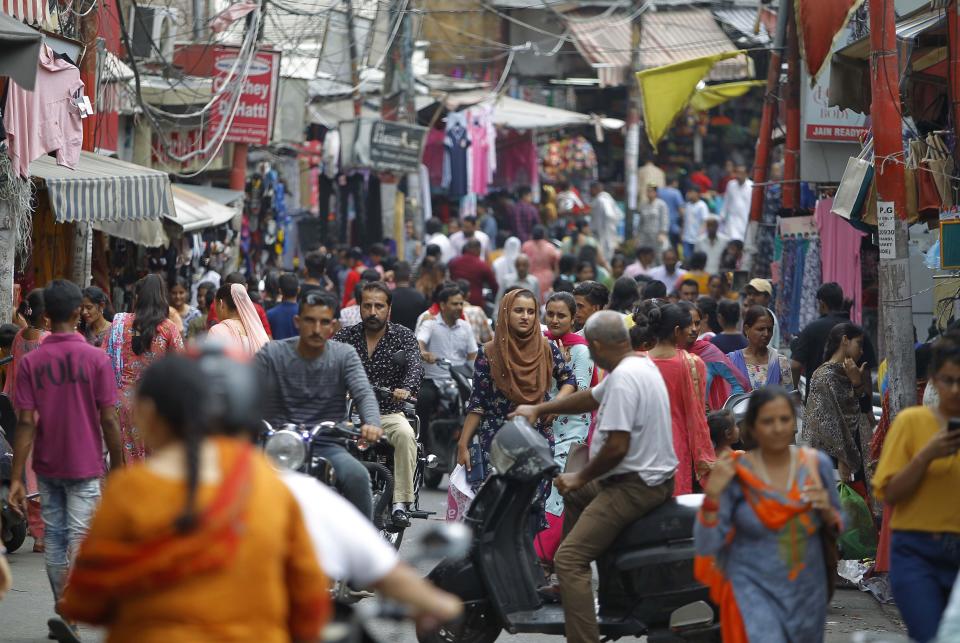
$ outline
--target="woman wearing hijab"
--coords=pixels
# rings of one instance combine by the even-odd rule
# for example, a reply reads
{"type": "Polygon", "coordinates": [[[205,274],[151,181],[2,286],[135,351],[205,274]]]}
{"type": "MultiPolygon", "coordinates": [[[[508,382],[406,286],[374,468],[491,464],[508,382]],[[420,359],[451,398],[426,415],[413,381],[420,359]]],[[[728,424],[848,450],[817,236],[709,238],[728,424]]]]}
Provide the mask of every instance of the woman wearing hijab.
{"type": "Polygon", "coordinates": [[[516,260],[521,253],[521,241],[516,237],[509,237],[504,244],[502,255],[493,261],[492,267],[498,284],[505,284],[512,283],[517,279],[516,260]]]}
{"type": "MultiPolygon", "coordinates": [[[[552,382],[556,383],[559,397],[567,396],[576,390],[577,380],[560,351],[542,335],[538,315],[539,306],[533,293],[523,288],[507,293],[501,302],[493,340],[480,346],[475,362],[474,387],[468,406],[469,411],[458,444],[458,463],[471,470],[469,447],[475,435],[479,440],[484,478],[489,470],[489,455],[493,439],[512,411],[520,404],[536,404],[548,400],[552,382]]],[[[549,487],[548,482],[543,485],[536,505],[541,529],[548,527],[544,518],[544,505],[549,487]]],[[[552,425],[542,419],[535,427],[549,442],[553,450],[554,442],[552,425]]],[[[476,490],[482,485],[481,480],[473,484],[476,490]]]]}
{"type": "Polygon", "coordinates": [[[248,357],[254,356],[269,339],[245,287],[241,284],[226,284],[218,290],[216,297],[217,316],[221,321],[210,329],[209,337],[225,342],[231,350],[248,357]]]}

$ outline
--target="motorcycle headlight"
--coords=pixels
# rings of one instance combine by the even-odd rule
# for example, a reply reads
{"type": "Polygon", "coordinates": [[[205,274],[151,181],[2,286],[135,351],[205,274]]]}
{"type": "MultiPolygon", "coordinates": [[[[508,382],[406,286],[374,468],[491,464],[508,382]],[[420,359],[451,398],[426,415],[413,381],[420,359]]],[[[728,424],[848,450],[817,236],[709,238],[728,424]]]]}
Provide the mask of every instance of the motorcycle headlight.
{"type": "Polygon", "coordinates": [[[264,451],[278,467],[294,471],[299,469],[304,463],[306,456],[306,448],[302,438],[296,432],[289,430],[281,430],[270,436],[267,440],[264,451]]]}

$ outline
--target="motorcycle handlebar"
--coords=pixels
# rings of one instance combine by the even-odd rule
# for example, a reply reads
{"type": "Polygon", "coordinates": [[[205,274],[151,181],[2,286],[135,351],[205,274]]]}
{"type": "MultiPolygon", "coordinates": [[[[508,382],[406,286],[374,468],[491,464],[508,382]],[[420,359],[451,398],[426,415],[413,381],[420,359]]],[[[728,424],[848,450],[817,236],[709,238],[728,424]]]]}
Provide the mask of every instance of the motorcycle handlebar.
{"type": "MultiPolygon", "coordinates": [[[[389,389],[384,387],[374,386],[374,390],[378,393],[392,397],[393,397],[393,391],[389,389]]],[[[408,396],[403,402],[413,405],[417,404],[417,398],[412,396],[408,396]]]]}

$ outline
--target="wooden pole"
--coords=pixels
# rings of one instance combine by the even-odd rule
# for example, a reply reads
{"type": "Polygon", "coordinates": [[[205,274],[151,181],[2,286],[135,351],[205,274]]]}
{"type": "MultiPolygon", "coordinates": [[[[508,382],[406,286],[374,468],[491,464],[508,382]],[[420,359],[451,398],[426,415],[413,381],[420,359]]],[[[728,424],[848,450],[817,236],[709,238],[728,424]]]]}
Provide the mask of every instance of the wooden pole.
{"type": "Polygon", "coordinates": [[[798,31],[794,3],[790,1],[786,37],[788,70],[786,90],[784,99],[786,134],[786,142],[784,152],[784,167],[782,208],[794,211],[799,205],[799,172],[801,115],[800,110],[800,81],[801,75],[798,31]]]}
{"type": "Polygon", "coordinates": [[[878,193],[877,214],[880,251],[879,281],[881,306],[884,314],[883,334],[888,370],[890,415],[894,416],[902,409],[916,404],[916,384],[913,319],[906,216],[901,111],[894,0],[871,0],[869,8],[871,56],[871,111],[875,153],[874,161],[876,185],[878,193]]]}
{"type": "Polygon", "coordinates": [[[781,0],[778,15],[778,23],[773,45],[770,51],[766,87],[759,135],[757,140],[753,178],[754,185],[751,202],[750,220],[756,222],[761,219],[764,206],[765,187],[769,174],[772,130],[777,119],[778,105],[778,93],[785,35],[790,0],[781,0]]]}

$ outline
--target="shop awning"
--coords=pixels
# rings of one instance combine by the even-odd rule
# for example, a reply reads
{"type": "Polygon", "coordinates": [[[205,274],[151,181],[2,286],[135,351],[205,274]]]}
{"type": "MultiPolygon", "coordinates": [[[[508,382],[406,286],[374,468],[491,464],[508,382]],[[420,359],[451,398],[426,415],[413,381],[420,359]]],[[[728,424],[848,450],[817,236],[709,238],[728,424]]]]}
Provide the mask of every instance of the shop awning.
{"type": "Polygon", "coordinates": [[[239,211],[235,208],[227,206],[196,192],[194,186],[180,185],[173,185],[172,189],[176,215],[172,221],[185,232],[192,232],[226,223],[233,219],[239,211]]]}
{"type": "MultiPolygon", "coordinates": [[[[758,14],[757,8],[733,7],[735,8],[714,9],[713,14],[717,20],[724,24],[737,33],[737,43],[764,46],[770,45],[772,39],[767,29],[763,14],[758,14]],[[755,32],[755,26],[760,29],[755,32]]],[[[765,8],[760,11],[770,11],[765,8]]]]}
{"type": "MultiPolygon", "coordinates": [[[[710,11],[706,9],[670,10],[644,14],[636,67],[640,71],[718,54],[733,52],[738,50],[718,25],[710,11]]],[[[754,77],[753,61],[746,54],[717,63],[706,80],[715,81],[737,80],[754,77]]]]}
{"type": "MultiPolygon", "coordinates": [[[[938,28],[945,28],[946,22],[946,12],[942,10],[932,10],[930,11],[923,11],[898,21],[896,25],[897,40],[905,42],[912,42],[922,35],[938,28]]],[[[864,37],[837,51],[835,55],[864,60],[870,59],[870,42],[869,37],[864,37]]]]}
{"type": "MultiPolygon", "coordinates": [[[[505,96],[495,99],[493,114],[494,125],[520,130],[541,129],[558,129],[564,127],[583,125],[598,125],[605,129],[617,130],[624,126],[624,121],[619,119],[600,117],[542,105],[505,96]]],[[[493,101],[494,97],[488,91],[465,92],[448,95],[443,102],[448,110],[456,110],[484,102],[493,101]]]]}
{"type": "Polygon", "coordinates": [[[48,190],[51,208],[57,222],[107,222],[155,220],[162,216],[174,216],[173,200],[169,177],[166,173],[130,163],[84,151],[80,155],[76,170],[58,165],[53,157],[43,156],[32,162],[29,169],[31,176],[42,180],[48,190]]]}
{"type": "Polygon", "coordinates": [[[38,59],[42,41],[42,35],[37,31],[26,26],[6,13],[0,13],[0,76],[7,76],[16,81],[18,85],[24,89],[32,91],[35,86],[35,80],[38,64],[38,59]]]}
{"type": "Polygon", "coordinates": [[[630,17],[614,15],[588,18],[565,16],[566,25],[574,39],[576,48],[588,63],[597,70],[600,87],[624,85],[625,75],[631,64],[632,38],[632,27],[630,17]]]}

